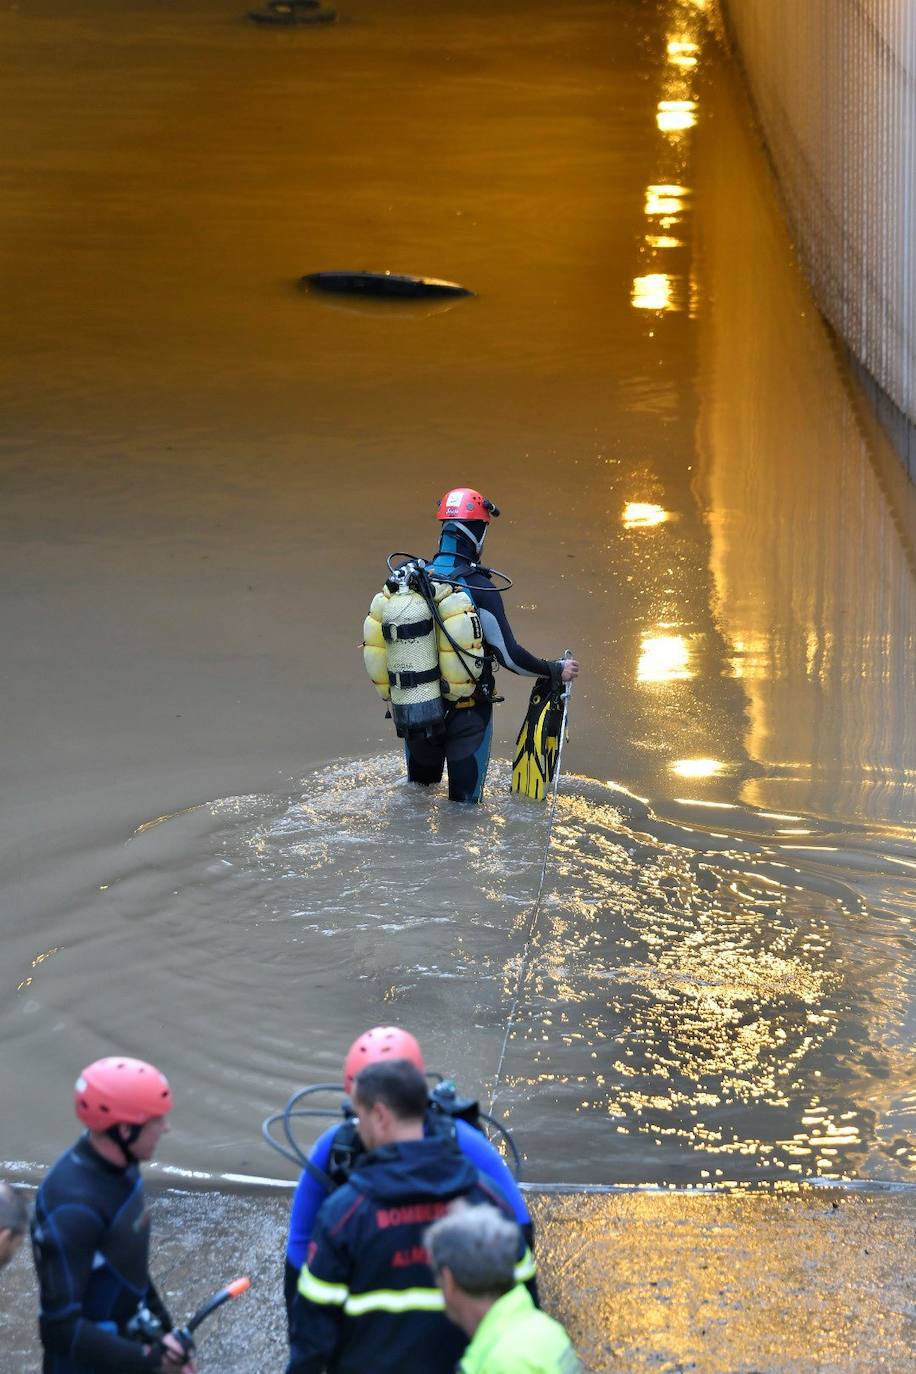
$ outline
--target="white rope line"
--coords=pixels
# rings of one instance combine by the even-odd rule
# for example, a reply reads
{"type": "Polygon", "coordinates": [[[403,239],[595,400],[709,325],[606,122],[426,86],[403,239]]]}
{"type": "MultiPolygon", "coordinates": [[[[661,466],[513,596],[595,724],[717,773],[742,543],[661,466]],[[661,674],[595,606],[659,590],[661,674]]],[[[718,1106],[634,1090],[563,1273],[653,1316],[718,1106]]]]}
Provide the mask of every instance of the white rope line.
{"type": "MultiPolygon", "coordinates": [[[[569,704],[573,681],[569,681],[563,694],[563,709],[556,767],[553,780],[553,791],[539,881],[531,913],[526,927],[524,953],[498,1059],[489,1108],[492,1113],[498,1093],[504,1063],[512,1030],[532,960],[532,943],[534,938],[544,890],[549,858],[553,826],[557,807],[559,782],[566,731],[569,704]]],[[[564,658],[571,657],[568,649],[564,658]]]]}
{"type": "MultiPolygon", "coordinates": [[[[724,1181],[705,1184],[687,1184],[672,1186],[665,1184],[594,1184],[571,1182],[518,1182],[519,1191],[533,1195],[607,1195],[626,1194],[703,1195],[727,1193],[731,1196],[742,1196],[752,1193],[768,1192],[776,1185],[788,1183],[795,1189],[839,1190],[852,1192],[907,1193],[916,1192],[916,1183],[902,1180],[858,1179],[834,1179],[813,1177],[781,1176],[773,1179],[747,1180],[747,1187],[724,1181]]],[[[144,1166],[147,1172],[193,1182],[215,1184],[226,1182],[252,1187],[267,1187],[290,1191],[298,1187],[295,1180],[231,1173],[210,1173],[153,1163],[144,1166]]],[[[8,1180],[15,1180],[18,1185],[32,1189],[38,1186],[31,1179],[44,1176],[52,1165],[28,1161],[0,1161],[0,1170],[8,1180]]]]}

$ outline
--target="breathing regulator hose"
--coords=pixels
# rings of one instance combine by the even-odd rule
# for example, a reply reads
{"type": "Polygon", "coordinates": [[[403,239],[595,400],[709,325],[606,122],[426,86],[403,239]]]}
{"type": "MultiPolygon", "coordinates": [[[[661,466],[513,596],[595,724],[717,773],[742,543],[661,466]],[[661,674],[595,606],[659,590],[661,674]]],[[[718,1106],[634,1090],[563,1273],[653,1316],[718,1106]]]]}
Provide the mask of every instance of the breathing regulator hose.
{"type": "Polygon", "coordinates": [[[291,1124],[294,1119],[319,1117],[339,1121],[346,1118],[340,1108],[335,1109],[318,1107],[303,1108],[298,1105],[306,1098],[317,1093],[344,1093],[343,1084],[324,1083],[302,1088],[291,1096],[282,1110],[269,1116],[262,1124],[262,1134],[267,1143],[285,1158],[305,1171],[329,1193],[334,1191],[335,1185],[331,1177],[310,1160],[294,1137],[291,1124]],[[277,1139],[273,1132],[273,1127],[277,1122],[281,1122],[285,1143],[277,1139]]]}
{"type": "MultiPolygon", "coordinates": [[[[345,1095],[342,1106],[335,1109],[319,1107],[304,1107],[300,1105],[306,1098],[319,1093],[345,1094],[341,1084],[326,1083],[305,1087],[293,1093],[282,1110],[271,1115],[262,1122],[262,1135],[266,1142],[287,1160],[303,1170],[328,1193],[333,1192],[337,1186],[332,1178],[306,1155],[293,1134],[293,1121],[305,1118],[323,1118],[343,1123],[352,1115],[345,1095]],[[281,1127],[283,1139],[278,1139],[274,1129],[278,1122],[281,1127]]],[[[437,1081],[430,1094],[432,1108],[447,1117],[466,1120],[470,1125],[485,1121],[490,1132],[504,1144],[510,1168],[516,1180],[521,1177],[522,1159],[511,1133],[496,1117],[478,1108],[476,1102],[463,1104],[472,1107],[472,1117],[463,1116],[461,1110],[449,1111],[449,1104],[454,1101],[454,1087],[438,1073],[428,1075],[437,1081]]]]}

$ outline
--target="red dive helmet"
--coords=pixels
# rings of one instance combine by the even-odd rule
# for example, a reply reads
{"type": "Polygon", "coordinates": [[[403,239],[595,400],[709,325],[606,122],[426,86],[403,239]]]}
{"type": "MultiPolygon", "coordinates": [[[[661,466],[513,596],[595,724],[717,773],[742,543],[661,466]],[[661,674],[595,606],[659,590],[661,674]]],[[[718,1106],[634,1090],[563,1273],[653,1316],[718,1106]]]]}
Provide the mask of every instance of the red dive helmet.
{"type": "Polygon", "coordinates": [[[171,1111],[173,1103],[170,1087],[164,1075],[151,1064],[131,1058],[115,1056],[97,1060],[83,1070],[76,1082],[74,1090],[74,1104],[77,1117],[92,1131],[103,1131],[120,1124],[140,1126],[171,1111]]]}
{"type": "Polygon", "coordinates": [[[349,1095],[355,1077],[363,1068],[385,1059],[405,1059],[412,1063],[421,1073],[425,1073],[425,1064],[418,1041],[409,1031],[393,1026],[371,1028],[358,1037],[351,1046],[344,1061],[344,1089],[349,1095]]]}
{"type": "Polygon", "coordinates": [[[478,491],[468,488],[460,487],[448,491],[439,502],[437,517],[440,521],[452,520],[460,522],[471,521],[481,521],[488,524],[492,517],[498,517],[500,513],[494,503],[485,498],[478,491]]]}

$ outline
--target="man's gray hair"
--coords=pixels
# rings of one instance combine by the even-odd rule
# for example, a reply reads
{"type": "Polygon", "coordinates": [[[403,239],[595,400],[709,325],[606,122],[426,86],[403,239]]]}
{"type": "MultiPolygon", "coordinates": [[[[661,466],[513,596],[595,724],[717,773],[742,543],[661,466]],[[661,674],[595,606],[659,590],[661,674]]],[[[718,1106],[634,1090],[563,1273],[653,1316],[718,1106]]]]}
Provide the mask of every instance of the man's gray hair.
{"type": "Polygon", "coordinates": [[[456,1204],[450,1212],[426,1231],[424,1241],[435,1272],[447,1266],[460,1289],[473,1296],[492,1296],[507,1293],[515,1284],[515,1270],[521,1246],[521,1233],[517,1224],[504,1216],[493,1206],[485,1204],[471,1206],[456,1204]]]}
{"type": "Polygon", "coordinates": [[[9,1230],[15,1235],[21,1235],[25,1233],[28,1223],[29,1210],[24,1193],[5,1181],[0,1181],[0,1230],[9,1230]]]}

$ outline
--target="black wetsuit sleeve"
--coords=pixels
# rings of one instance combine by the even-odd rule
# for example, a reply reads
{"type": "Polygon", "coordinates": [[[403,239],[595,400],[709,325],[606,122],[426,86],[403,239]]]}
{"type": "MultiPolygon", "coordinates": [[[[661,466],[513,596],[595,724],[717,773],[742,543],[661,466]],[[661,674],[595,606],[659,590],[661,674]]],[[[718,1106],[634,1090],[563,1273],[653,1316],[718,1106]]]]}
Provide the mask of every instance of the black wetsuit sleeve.
{"type": "Polygon", "coordinates": [[[92,1272],[93,1257],[105,1233],[105,1223],[100,1215],[85,1205],[67,1204],[55,1209],[34,1232],[36,1266],[41,1292],[40,1332],[45,1351],[101,1374],[116,1371],[120,1374],[159,1369],[162,1358],[154,1353],[145,1354],[142,1345],[111,1332],[82,1316],[83,1297],[92,1272]]]}
{"type": "Polygon", "coordinates": [[[536,657],[517,642],[507,619],[501,594],[492,588],[483,588],[475,584],[471,588],[478,611],[485,644],[502,666],[517,674],[532,677],[548,677],[557,681],[562,670],[557,662],[536,657]]]}

